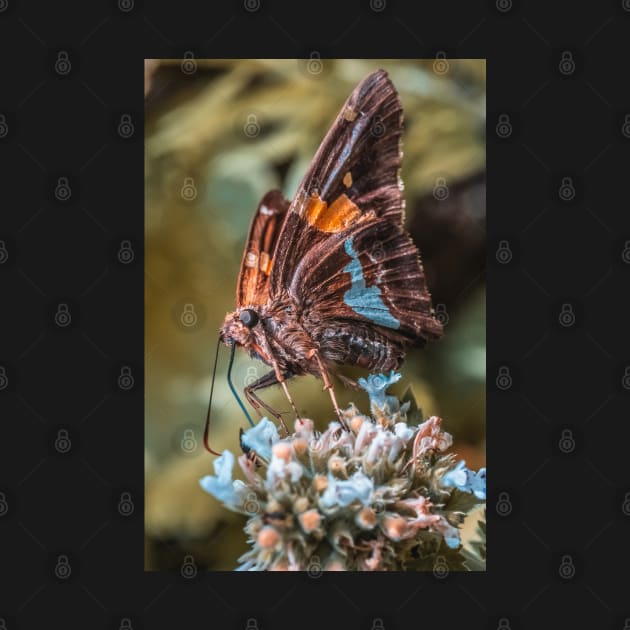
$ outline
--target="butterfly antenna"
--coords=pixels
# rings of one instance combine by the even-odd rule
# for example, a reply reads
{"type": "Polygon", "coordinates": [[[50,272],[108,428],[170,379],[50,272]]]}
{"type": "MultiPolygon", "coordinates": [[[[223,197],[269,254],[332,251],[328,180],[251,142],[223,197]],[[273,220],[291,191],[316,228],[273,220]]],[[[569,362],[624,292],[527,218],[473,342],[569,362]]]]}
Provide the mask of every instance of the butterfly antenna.
{"type": "Polygon", "coordinates": [[[238,395],[232,383],[231,378],[231,372],[234,359],[235,351],[235,341],[231,339],[231,347],[230,356],[227,375],[228,384],[233,394],[244,414],[250,425],[254,427],[255,425],[238,395]]]}
{"type": "Polygon", "coordinates": [[[204,445],[207,451],[215,455],[221,455],[211,448],[208,441],[210,424],[212,400],[217,364],[218,355],[221,338],[218,338],[213,369],[209,400],[204,433],[204,445]]]}

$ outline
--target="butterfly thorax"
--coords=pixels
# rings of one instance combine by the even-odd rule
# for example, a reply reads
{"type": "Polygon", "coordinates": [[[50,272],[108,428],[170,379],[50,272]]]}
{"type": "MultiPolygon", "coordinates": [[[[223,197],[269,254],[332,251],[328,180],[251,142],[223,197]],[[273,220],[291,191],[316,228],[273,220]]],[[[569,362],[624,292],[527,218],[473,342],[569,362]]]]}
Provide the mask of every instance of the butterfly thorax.
{"type": "Polygon", "coordinates": [[[265,317],[262,322],[266,340],[281,370],[295,375],[310,373],[317,374],[316,362],[313,357],[318,347],[303,325],[302,314],[289,299],[276,301],[266,310],[265,317]]]}
{"type": "Polygon", "coordinates": [[[220,332],[221,341],[229,345],[233,342],[242,347],[254,358],[271,365],[275,362],[281,373],[302,374],[312,371],[306,367],[316,346],[301,324],[299,315],[294,304],[288,300],[276,300],[270,305],[242,308],[227,314],[220,332]]]}

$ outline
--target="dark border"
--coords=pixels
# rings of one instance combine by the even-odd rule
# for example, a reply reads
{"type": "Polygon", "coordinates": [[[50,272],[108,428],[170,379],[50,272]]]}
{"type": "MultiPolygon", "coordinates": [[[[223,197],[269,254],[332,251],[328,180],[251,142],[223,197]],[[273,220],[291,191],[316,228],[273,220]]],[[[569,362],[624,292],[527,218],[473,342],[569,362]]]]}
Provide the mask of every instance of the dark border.
{"type": "Polygon", "coordinates": [[[0,98],[0,152],[2,167],[0,230],[3,289],[0,400],[2,417],[0,511],[3,583],[0,616],[9,630],[50,623],[71,627],[245,627],[251,617],[259,628],[331,625],[374,629],[377,617],[388,630],[438,620],[447,626],[500,628],[578,626],[622,628],[629,613],[625,583],[611,568],[624,565],[630,553],[624,543],[630,511],[626,448],[615,419],[628,418],[630,348],[625,330],[630,308],[627,299],[630,229],[626,189],[630,103],[627,83],[614,61],[628,56],[629,2],[559,7],[557,14],[513,0],[411,6],[395,0],[309,5],[272,1],[177,6],[169,11],[134,0],[119,0],[88,9],[85,5],[36,7],[10,0],[0,0],[0,39],[3,88],[0,98]],[[143,105],[141,74],[144,57],[181,57],[186,50],[198,57],[436,57],[483,57],[488,59],[488,349],[489,571],[478,575],[323,575],[265,576],[208,573],[188,581],[178,575],[143,574],[140,543],[142,539],[143,343],[143,265],[122,265],[116,256],[117,244],[128,238],[142,261],[143,149],[139,137],[121,138],[114,123],[126,112],[139,130],[143,105]],[[506,239],[517,255],[506,265],[496,257],[497,245],[506,239]],[[120,515],[117,498],[129,491],[135,508],[130,516],[120,515]],[[513,381],[508,389],[491,386],[506,365],[513,381]],[[134,387],[117,387],[121,368],[129,366],[134,387]],[[64,453],[54,444],[63,430],[72,447],[64,453]],[[496,131],[506,115],[512,128],[508,135],[496,131]]]}

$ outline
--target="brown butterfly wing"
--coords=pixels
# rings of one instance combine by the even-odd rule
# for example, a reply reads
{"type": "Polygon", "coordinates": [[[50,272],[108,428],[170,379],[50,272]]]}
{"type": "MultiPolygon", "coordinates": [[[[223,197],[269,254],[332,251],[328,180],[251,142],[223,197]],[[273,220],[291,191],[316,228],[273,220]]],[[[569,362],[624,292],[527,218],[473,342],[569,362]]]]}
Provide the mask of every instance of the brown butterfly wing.
{"type": "Polygon", "coordinates": [[[237,307],[243,307],[261,305],[267,303],[269,297],[270,277],[274,251],[280,232],[290,204],[279,191],[275,190],[267,193],[262,199],[252,220],[243,255],[237,288],[236,301],[237,307]]]}
{"type": "Polygon", "coordinates": [[[316,192],[329,206],[342,195],[346,194],[359,209],[373,209],[378,216],[387,217],[399,224],[403,221],[404,203],[399,172],[401,160],[400,140],[403,126],[403,110],[396,89],[385,71],[378,70],[367,77],[353,90],[321,144],[299,188],[291,210],[302,217],[310,195],[316,192]]]}
{"type": "Polygon", "coordinates": [[[436,339],[442,334],[442,324],[434,317],[430,296],[417,249],[409,235],[392,222],[382,218],[366,216],[345,231],[331,236],[323,249],[309,251],[298,266],[289,290],[311,315],[306,319],[317,325],[323,322],[327,327],[340,329],[350,321],[365,321],[380,328],[381,332],[394,338],[401,336],[411,345],[423,345],[427,340],[436,339]]]}
{"type": "Polygon", "coordinates": [[[277,243],[271,275],[270,297],[272,301],[288,293],[303,310],[305,322],[314,321],[321,327],[325,321],[331,328],[352,322],[376,326],[393,340],[422,343],[441,334],[441,325],[433,316],[431,301],[417,249],[403,228],[404,206],[399,172],[401,157],[402,107],[396,91],[387,74],[380,69],[363,80],[350,95],[318,150],[289,209],[277,243]]]}
{"type": "Polygon", "coordinates": [[[404,209],[399,172],[401,158],[400,141],[402,130],[402,107],[397,93],[386,72],[379,70],[369,75],[353,90],[318,149],[289,209],[280,237],[272,271],[271,294],[279,295],[292,279],[295,267],[305,252],[326,240],[331,234],[344,229],[359,216],[369,211],[402,226],[404,209]]]}

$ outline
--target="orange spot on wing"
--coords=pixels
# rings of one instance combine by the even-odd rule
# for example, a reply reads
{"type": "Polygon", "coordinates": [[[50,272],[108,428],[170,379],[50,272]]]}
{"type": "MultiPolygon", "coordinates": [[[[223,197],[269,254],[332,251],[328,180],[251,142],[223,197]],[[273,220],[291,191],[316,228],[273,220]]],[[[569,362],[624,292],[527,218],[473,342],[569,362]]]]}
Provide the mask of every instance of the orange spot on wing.
{"type": "Polygon", "coordinates": [[[319,217],[323,211],[325,211],[327,207],[327,203],[321,199],[317,193],[314,193],[311,197],[308,203],[306,210],[306,217],[308,221],[311,226],[315,226],[319,217]]]}
{"type": "Polygon", "coordinates": [[[344,194],[336,198],[329,207],[316,193],[311,198],[308,206],[306,210],[306,217],[310,225],[321,231],[329,233],[339,232],[345,229],[360,217],[361,212],[357,206],[344,194]]]}
{"type": "Polygon", "coordinates": [[[265,287],[260,285],[257,270],[251,268],[251,267],[247,267],[242,271],[241,284],[241,289],[238,300],[240,304],[259,304],[264,303],[265,299],[264,291],[265,287]]]}
{"type": "Polygon", "coordinates": [[[354,121],[355,120],[357,116],[357,112],[350,107],[347,107],[344,112],[343,115],[344,119],[350,122],[354,121]]]}
{"type": "Polygon", "coordinates": [[[269,275],[271,270],[272,264],[272,260],[267,252],[262,252],[260,258],[260,270],[267,275],[269,275]]]}

